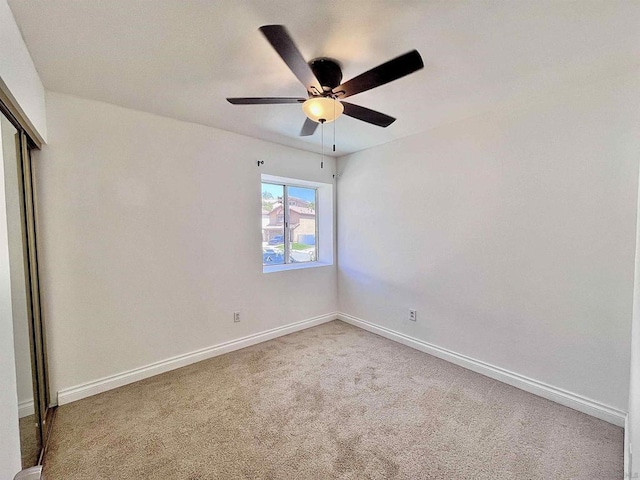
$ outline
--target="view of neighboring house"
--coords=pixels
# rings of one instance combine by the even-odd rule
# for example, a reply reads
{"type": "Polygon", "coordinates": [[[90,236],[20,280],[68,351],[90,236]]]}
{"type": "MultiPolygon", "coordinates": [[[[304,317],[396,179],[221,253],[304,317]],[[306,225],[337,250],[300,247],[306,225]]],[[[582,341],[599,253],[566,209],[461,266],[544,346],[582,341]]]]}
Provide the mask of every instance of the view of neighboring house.
{"type": "MultiPolygon", "coordinates": [[[[298,198],[288,197],[290,222],[289,220],[290,238],[293,243],[298,243],[308,245],[315,245],[316,223],[316,213],[313,203],[298,198]]],[[[263,203],[262,216],[263,242],[270,243],[283,243],[283,240],[274,242],[274,240],[283,239],[284,233],[284,206],[278,201],[272,204],[271,211],[266,210],[263,203]]]]}

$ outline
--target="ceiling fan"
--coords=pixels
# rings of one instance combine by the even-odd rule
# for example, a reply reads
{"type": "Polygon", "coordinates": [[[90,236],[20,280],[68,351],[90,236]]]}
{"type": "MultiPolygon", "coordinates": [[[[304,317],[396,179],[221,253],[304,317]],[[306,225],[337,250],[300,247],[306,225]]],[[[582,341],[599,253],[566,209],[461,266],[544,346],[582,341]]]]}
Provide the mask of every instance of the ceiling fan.
{"type": "Polygon", "coordinates": [[[231,103],[237,105],[276,104],[291,104],[300,103],[307,117],[299,136],[308,136],[314,133],[319,123],[331,122],[343,113],[359,120],[382,127],[387,127],[395,121],[394,117],[357,105],[342,100],[346,98],[385,84],[421,69],[424,65],[421,57],[417,50],[413,50],[363,73],[342,84],[342,73],[339,63],[334,59],[323,57],[313,59],[307,63],[283,25],[267,25],[259,28],[268,41],[307,90],[308,98],[290,97],[262,97],[226,98],[231,103]]]}

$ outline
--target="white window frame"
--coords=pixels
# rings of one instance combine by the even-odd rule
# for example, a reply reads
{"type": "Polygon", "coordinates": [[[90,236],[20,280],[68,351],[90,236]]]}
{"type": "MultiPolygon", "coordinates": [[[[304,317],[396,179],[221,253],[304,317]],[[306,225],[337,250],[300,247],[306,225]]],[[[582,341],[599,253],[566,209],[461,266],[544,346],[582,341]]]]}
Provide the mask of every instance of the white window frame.
{"type": "MultiPolygon", "coordinates": [[[[329,266],[334,265],[334,221],[333,188],[332,184],[317,182],[277,176],[261,174],[261,184],[266,183],[297,187],[311,188],[316,189],[316,234],[317,260],[312,262],[288,263],[277,265],[263,265],[263,273],[270,273],[291,270],[329,266]]],[[[285,226],[284,231],[285,240],[288,240],[289,234],[285,226]]]]}

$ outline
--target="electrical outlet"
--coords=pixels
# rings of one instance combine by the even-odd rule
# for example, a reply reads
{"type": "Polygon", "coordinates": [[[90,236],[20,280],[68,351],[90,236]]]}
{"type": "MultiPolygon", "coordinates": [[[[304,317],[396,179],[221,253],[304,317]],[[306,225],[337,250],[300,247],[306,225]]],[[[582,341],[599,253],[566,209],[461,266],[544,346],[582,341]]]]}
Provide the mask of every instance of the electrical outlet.
{"type": "Polygon", "coordinates": [[[233,313],[233,319],[234,323],[236,323],[240,322],[240,312],[238,311],[234,312],[233,313]]]}
{"type": "Polygon", "coordinates": [[[417,310],[411,309],[409,309],[409,314],[408,319],[411,321],[417,321],[417,310]]]}

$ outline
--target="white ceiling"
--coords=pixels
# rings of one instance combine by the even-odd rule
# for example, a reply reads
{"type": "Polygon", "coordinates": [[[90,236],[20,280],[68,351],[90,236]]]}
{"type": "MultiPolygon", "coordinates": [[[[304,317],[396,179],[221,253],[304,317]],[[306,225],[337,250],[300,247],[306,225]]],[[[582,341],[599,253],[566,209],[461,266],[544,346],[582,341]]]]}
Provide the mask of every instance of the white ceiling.
{"type": "MultiPolygon", "coordinates": [[[[226,102],[225,97],[258,96],[305,96],[305,90],[257,29],[264,24],[285,24],[306,59],[327,55],[340,61],[347,79],[414,48],[421,52],[426,68],[406,77],[348,100],[399,118],[386,130],[343,116],[337,120],[337,155],[361,150],[560,88],[637,70],[640,57],[640,1],[428,1],[370,0],[364,1],[292,0],[8,0],[45,88],[252,136],[306,150],[320,152],[320,129],[311,137],[298,137],[304,116],[299,105],[235,106],[226,102]]],[[[332,128],[326,125],[325,144],[331,144],[332,128]]]]}

